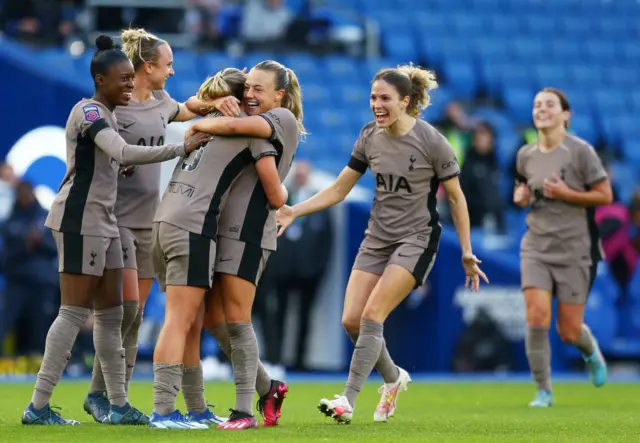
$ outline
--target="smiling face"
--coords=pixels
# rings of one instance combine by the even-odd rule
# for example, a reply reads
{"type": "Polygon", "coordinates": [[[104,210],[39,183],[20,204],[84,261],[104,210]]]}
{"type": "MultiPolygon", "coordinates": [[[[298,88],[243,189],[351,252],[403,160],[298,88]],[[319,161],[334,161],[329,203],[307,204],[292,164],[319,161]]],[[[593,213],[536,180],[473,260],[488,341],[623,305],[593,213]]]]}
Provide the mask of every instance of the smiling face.
{"type": "Polygon", "coordinates": [[[170,47],[166,42],[157,49],[154,62],[145,62],[144,67],[144,71],[147,76],[150,87],[154,90],[164,89],[167,79],[175,74],[173,67],[173,54],[170,47]]]}
{"type": "Polygon", "coordinates": [[[100,74],[96,75],[95,81],[99,88],[101,94],[111,106],[127,106],[132,97],[132,93],[134,88],[134,84],[135,75],[132,63],[127,59],[111,65],[107,71],[106,75],[100,74]]]}
{"type": "Polygon", "coordinates": [[[538,130],[543,130],[554,129],[560,127],[567,127],[570,114],[569,110],[563,110],[560,98],[557,94],[547,91],[541,91],[536,96],[534,100],[532,114],[534,125],[538,130]]]}
{"type": "Polygon", "coordinates": [[[245,111],[248,115],[256,115],[280,106],[284,95],[284,90],[276,90],[276,74],[272,72],[253,68],[248,74],[245,83],[245,87],[243,104],[245,111]]]}
{"type": "Polygon", "coordinates": [[[372,85],[370,99],[370,107],[374,115],[376,125],[381,128],[387,128],[394,124],[401,115],[405,114],[410,100],[409,96],[401,97],[396,88],[383,80],[375,80],[372,85]]]}

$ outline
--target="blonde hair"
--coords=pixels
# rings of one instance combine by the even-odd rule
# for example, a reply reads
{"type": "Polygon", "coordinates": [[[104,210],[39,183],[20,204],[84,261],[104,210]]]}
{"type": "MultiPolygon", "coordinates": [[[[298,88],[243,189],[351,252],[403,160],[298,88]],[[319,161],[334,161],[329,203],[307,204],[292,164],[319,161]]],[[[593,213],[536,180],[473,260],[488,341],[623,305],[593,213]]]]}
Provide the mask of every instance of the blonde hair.
{"type": "Polygon", "coordinates": [[[438,87],[435,73],[410,63],[409,65],[402,65],[395,68],[389,68],[380,70],[374,77],[373,82],[381,80],[393,86],[397,91],[401,98],[408,96],[410,100],[406,113],[415,118],[419,118],[422,111],[430,105],[431,100],[429,92],[438,87]]]}
{"type": "Polygon", "coordinates": [[[276,90],[285,89],[285,94],[281,103],[282,107],[290,110],[296,118],[301,135],[307,134],[303,124],[303,115],[302,93],[300,83],[294,71],[278,62],[271,60],[267,60],[257,64],[253,69],[275,73],[276,83],[276,90]]]}
{"type": "Polygon", "coordinates": [[[232,95],[240,100],[243,100],[244,89],[246,74],[240,70],[235,68],[226,68],[216,73],[214,76],[206,78],[198,90],[196,96],[201,101],[209,101],[218,98],[232,95]]]}
{"type": "Polygon", "coordinates": [[[146,62],[155,63],[157,60],[159,47],[167,42],[141,28],[137,29],[128,29],[123,31],[121,35],[122,45],[122,50],[131,60],[136,71],[146,62]]]}

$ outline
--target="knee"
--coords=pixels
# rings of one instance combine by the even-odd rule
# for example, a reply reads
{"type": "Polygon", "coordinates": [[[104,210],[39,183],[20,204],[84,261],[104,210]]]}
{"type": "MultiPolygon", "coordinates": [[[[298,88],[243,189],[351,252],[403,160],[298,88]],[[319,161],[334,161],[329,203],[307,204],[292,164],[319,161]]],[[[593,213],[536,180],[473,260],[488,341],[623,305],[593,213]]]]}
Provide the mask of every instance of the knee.
{"type": "Polygon", "coordinates": [[[540,328],[548,327],[551,321],[551,308],[544,303],[529,303],[526,307],[527,325],[535,327],[542,327],[540,328]]]}
{"type": "Polygon", "coordinates": [[[180,334],[183,336],[189,335],[197,322],[196,321],[195,315],[189,315],[189,313],[183,312],[177,313],[167,313],[170,315],[166,315],[165,320],[164,327],[168,329],[173,333],[180,334]]]}
{"type": "Polygon", "coordinates": [[[568,344],[573,344],[579,340],[582,332],[581,324],[570,324],[563,322],[558,322],[556,326],[557,331],[559,335],[563,341],[568,344]]]}
{"type": "Polygon", "coordinates": [[[358,333],[360,328],[360,317],[351,316],[345,313],[342,318],[342,324],[347,334],[358,333]]]}
{"type": "Polygon", "coordinates": [[[246,304],[239,300],[230,298],[230,299],[225,301],[224,310],[224,316],[227,323],[251,323],[251,304],[246,304]]]}

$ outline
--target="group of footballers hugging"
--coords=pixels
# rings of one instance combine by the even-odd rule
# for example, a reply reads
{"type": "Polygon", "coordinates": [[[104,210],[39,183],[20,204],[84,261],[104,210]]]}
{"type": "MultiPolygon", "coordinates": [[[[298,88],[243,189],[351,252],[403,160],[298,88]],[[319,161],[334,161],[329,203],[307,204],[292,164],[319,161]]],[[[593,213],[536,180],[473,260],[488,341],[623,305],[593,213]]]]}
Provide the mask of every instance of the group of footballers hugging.
{"type": "MultiPolygon", "coordinates": [[[[123,30],[120,50],[108,36],[98,36],[90,70],[96,88],[92,98],[79,101],[71,111],[66,125],[67,170],[45,224],[53,231],[59,258],[61,308],[47,335],[45,353],[30,403],[21,416],[24,425],[76,425],[80,422],[64,418],[50,406],[50,398],[66,366],[78,332],[93,309],[95,358],[91,384],[83,408],[98,424],[143,425],[165,429],[245,429],[259,427],[252,406],[256,391],[263,426],[277,426],[288,389],[286,382],[271,379],[261,362],[251,316],[256,287],[279,237],[297,218],[341,203],[368,168],[376,177],[375,199],[369,223],[346,288],[342,324],[355,347],[345,388],[335,399],[320,399],[318,410],[339,423],[351,423],[357,396],[374,367],[385,380],[372,418],[383,423],[395,414],[398,395],[409,387],[410,375],[391,360],[383,335],[383,322],[413,289],[424,283],[435,261],[442,229],[435,205],[439,185],[445,189],[461,247],[466,287],[478,292],[481,280],[489,282],[471,248],[468,209],[458,179],[460,168],[449,142],[420,116],[437,84],[434,73],[412,65],[380,70],[371,83],[370,105],[374,120],[362,128],[348,163],[333,184],[292,208],[285,204],[289,196],[284,184],[304,130],[301,86],[292,70],[273,60],[262,61],[250,69],[227,68],[206,79],[194,96],[180,104],[163,91],[167,79],[174,75],[172,50],[167,42],[141,29],[123,30]],[[128,403],[128,390],[135,363],[144,307],[154,278],[166,295],[166,317],[154,350],[153,412],[150,417],[128,403]],[[200,339],[203,328],[215,338],[232,363],[237,401],[228,419],[214,415],[206,401],[200,355],[200,339]],[[165,144],[166,126],[174,121],[188,121],[198,117],[179,144],[165,144]],[[159,200],[160,162],[180,157],[166,190],[159,200]],[[180,389],[188,411],[183,415],[175,405],[180,389]]],[[[530,213],[568,211],[576,221],[588,207],[604,203],[608,181],[601,175],[593,148],[565,133],[570,109],[560,91],[543,89],[534,100],[534,119],[541,135],[539,144],[524,147],[518,158],[518,184],[513,198],[522,206],[533,206],[530,213]],[[545,178],[555,162],[563,163],[565,177],[545,178]],[[581,183],[592,187],[580,192],[581,183]]],[[[547,261],[537,236],[549,234],[547,225],[532,221],[523,251],[531,252],[523,263],[523,287],[527,301],[527,351],[539,390],[532,406],[548,406],[552,403],[547,354],[551,299],[557,292],[562,311],[558,327],[561,335],[581,350],[597,385],[605,384],[606,364],[582,317],[590,280],[583,270],[593,264],[588,255],[565,273],[567,251],[553,262],[547,261]]],[[[583,254],[582,243],[569,252],[583,254]]],[[[584,228],[577,220],[573,230],[584,228]]]]}

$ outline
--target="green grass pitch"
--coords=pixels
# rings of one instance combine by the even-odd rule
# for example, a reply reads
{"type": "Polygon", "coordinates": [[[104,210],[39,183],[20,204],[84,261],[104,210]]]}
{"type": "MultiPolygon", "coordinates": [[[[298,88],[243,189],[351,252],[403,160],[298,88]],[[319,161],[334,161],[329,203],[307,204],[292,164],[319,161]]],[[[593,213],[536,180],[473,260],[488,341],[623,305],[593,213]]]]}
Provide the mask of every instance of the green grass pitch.
{"type": "MultiPolygon", "coordinates": [[[[62,416],[79,420],[83,423],[76,427],[49,427],[24,426],[20,424],[21,413],[31,397],[32,384],[0,384],[0,442],[27,442],[138,443],[218,441],[261,442],[342,442],[346,443],[369,442],[403,443],[414,442],[581,442],[640,442],[640,384],[612,384],[597,390],[588,384],[555,384],[554,391],[556,404],[553,408],[532,410],[526,406],[535,393],[532,385],[520,383],[414,383],[399,398],[397,414],[387,423],[373,423],[372,414],[379,397],[376,384],[369,383],[359,398],[352,425],[339,425],[320,414],[316,408],[319,398],[330,398],[342,388],[340,384],[318,383],[292,383],[284,405],[280,427],[240,431],[220,431],[213,429],[200,431],[158,430],[142,427],[119,427],[96,424],[81,408],[88,383],[67,381],[58,386],[51,404],[63,407],[62,416]]],[[[208,401],[217,405],[215,412],[226,415],[234,403],[234,390],[232,383],[210,383],[205,387],[208,401]]],[[[132,383],[130,397],[132,403],[147,413],[152,410],[152,385],[149,381],[132,383]]],[[[178,408],[184,411],[184,402],[179,397],[178,408]]]]}

